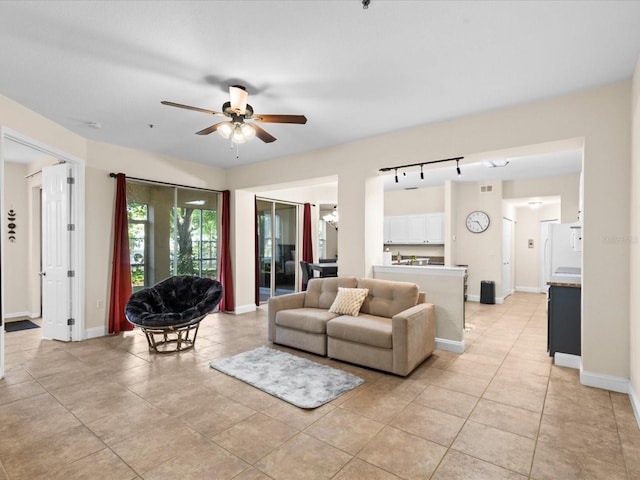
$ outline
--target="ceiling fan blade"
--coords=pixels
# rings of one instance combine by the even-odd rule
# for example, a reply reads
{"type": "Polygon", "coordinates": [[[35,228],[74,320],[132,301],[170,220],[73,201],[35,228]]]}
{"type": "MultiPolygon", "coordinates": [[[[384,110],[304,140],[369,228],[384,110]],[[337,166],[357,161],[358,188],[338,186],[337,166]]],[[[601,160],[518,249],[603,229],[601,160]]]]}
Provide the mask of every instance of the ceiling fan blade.
{"type": "Polygon", "coordinates": [[[277,139],[256,124],[254,123],[250,123],[251,127],[255,129],[256,133],[256,136],[261,140],[266,143],[270,143],[275,141],[277,139]]]}
{"type": "Polygon", "coordinates": [[[227,122],[219,122],[204,129],[200,131],[196,132],[196,134],[201,135],[207,135],[216,131],[222,124],[227,122]]]}
{"type": "Polygon", "coordinates": [[[307,120],[304,115],[290,115],[268,114],[253,114],[252,119],[263,122],[268,123],[279,123],[302,124],[306,124],[307,120]]]}
{"type": "Polygon", "coordinates": [[[186,109],[196,111],[213,115],[220,115],[224,116],[224,114],[223,113],[210,110],[197,107],[190,106],[173,102],[167,101],[162,101],[160,102],[164,105],[171,106],[186,109]]]}

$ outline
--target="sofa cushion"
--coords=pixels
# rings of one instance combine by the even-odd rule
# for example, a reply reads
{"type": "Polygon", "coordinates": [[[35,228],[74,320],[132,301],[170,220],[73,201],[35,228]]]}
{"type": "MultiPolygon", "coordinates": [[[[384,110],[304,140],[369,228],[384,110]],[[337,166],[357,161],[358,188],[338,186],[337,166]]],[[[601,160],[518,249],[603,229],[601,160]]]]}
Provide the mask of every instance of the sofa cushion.
{"type": "Polygon", "coordinates": [[[330,278],[323,278],[311,279],[307,286],[304,307],[309,308],[314,308],[329,309],[336,297],[339,287],[354,288],[358,285],[356,277],[332,277],[330,278]]]}
{"type": "Polygon", "coordinates": [[[368,293],[368,289],[358,288],[349,288],[339,287],[337,295],[333,303],[329,309],[330,312],[344,315],[357,316],[362,305],[368,293]]]}
{"type": "Polygon", "coordinates": [[[330,321],[327,325],[327,333],[329,337],[384,348],[392,348],[392,319],[366,314],[361,314],[357,317],[351,316],[340,316],[330,321]]]}
{"type": "Polygon", "coordinates": [[[326,333],[326,325],[328,321],[339,316],[338,314],[332,313],[325,309],[309,308],[299,308],[295,309],[282,310],[277,312],[275,321],[276,325],[297,330],[305,331],[305,332],[322,334],[326,333]]]}
{"type": "Polygon", "coordinates": [[[417,304],[419,292],[417,284],[407,282],[401,282],[376,279],[358,279],[358,288],[367,288],[369,293],[360,310],[363,313],[390,318],[399,313],[417,304]]]}

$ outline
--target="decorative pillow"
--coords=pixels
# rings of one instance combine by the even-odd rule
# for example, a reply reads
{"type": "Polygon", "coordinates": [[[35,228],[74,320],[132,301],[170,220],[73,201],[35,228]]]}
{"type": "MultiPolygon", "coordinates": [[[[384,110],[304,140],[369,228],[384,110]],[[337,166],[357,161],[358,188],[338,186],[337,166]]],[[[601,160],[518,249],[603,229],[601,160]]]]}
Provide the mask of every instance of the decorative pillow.
{"type": "Polygon", "coordinates": [[[368,288],[352,288],[338,287],[338,292],[334,301],[329,310],[329,312],[336,313],[344,315],[357,316],[362,305],[369,292],[368,288]]]}

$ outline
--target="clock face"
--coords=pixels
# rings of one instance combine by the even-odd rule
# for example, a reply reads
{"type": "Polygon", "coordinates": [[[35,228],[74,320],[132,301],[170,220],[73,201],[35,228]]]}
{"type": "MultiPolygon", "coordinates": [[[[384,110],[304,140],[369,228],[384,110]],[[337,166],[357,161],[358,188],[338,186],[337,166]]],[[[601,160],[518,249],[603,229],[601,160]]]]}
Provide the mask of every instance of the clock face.
{"type": "Polygon", "coordinates": [[[479,211],[475,211],[468,214],[466,220],[466,226],[470,232],[476,233],[480,233],[485,231],[489,227],[490,221],[489,216],[485,212],[479,211]]]}

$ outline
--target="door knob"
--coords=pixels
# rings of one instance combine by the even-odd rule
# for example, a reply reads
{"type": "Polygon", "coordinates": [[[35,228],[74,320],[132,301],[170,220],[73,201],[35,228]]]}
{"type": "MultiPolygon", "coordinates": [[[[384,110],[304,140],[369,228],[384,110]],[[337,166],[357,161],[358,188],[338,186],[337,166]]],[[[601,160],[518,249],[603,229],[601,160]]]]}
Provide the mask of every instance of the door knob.
{"type": "Polygon", "coordinates": [[[39,275],[42,276],[46,276],[46,272],[39,272],[39,275]]]}

